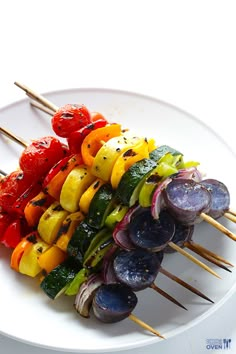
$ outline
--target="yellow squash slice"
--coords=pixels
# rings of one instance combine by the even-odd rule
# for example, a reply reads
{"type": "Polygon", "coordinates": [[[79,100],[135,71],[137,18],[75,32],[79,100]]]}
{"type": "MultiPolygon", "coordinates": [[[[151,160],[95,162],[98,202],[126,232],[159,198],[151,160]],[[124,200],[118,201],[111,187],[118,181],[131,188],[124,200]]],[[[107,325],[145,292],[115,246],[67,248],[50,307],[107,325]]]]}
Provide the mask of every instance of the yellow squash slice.
{"type": "Polygon", "coordinates": [[[69,214],[68,211],[64,210],[59,203],[60,202],[55,202],[51,204],[51,205],[44,213],[41,217],[39,221],[38,228],[38,232],[40,236],[43,240],[49,244],[52,244],[55,240],[57,236],[59,230],[64,220],[67,216],[69,214]]]}
{"type": "Polygon", "coordinates": [[[105,143],[103,145],[99,150],[94,159],[91,171],[94,175],[98,177],[107,182],[109,182],[111,175],[113,167],[118,157],[125,151],[130,148],[139,141],[143,138],[131,135],[128,131],[122,135],[112,138],[105,143]]]}
{"type": "Polygon", "coordinates": [[[60,199],[60,203],[63,208],[68,211],[72,213],[78,211],[79,207],[79,202],[82,195],[95,179],[90,170],[86,165],[80,165],[72,170],[67,177],[65,181],[61,190],[60,199]]]}

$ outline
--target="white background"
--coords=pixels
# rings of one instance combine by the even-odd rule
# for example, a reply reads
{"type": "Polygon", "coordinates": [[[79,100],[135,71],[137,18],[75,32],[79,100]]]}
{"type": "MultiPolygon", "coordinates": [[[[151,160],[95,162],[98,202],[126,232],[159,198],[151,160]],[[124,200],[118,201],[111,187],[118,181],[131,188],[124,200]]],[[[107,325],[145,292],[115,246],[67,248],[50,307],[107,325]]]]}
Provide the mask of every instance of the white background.
{"type": "MultiPolygon", "coordinates": [[[[236,150],[235,128],[236,106],[236,2],[232,0],[164,1],[140,0],[96,1],[64,0],[17,1],[9,0],[0,2],[0,107],[25,96],[12,82],[20,81],[41,93],[53,90],[76,87],[99,87],[123,89],[150,95],[171,103],[191,113],[211,126],[236,150]]],[[[232,338],[231,348],[227,352],[236,354],[236,327],[231,312],[235,313],[236,300],[234,296],[219,312],[186,334],[162,343],[158,348],[150,347],[145,350],[146,353],[165,352],[165,354],[176,352],[199,354],[213,352],[205,349],[206,338],[232,338]]],[[[53,352],[28,346],[0,336],[0,353],[48,354],[53,352]]],[[[196,137],[196,143],[202,143],[200,137],[196,137]]],[[[231,166],[232,173],[236,171],[236,166],[231,166]]],[[[24,117],[18,117],[19,124],[24,117]]],[[[143,350],[134,352],[142,354],[143,350]]]]}

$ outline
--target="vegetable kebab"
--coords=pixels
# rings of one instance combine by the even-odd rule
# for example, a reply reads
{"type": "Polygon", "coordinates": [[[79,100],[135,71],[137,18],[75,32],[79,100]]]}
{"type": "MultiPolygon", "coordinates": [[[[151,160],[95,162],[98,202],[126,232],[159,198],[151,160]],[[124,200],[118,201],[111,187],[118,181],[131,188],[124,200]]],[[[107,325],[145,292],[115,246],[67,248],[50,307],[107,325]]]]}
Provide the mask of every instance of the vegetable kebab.
{"type": "Polygon", "coordinates": [[[104,322],[116,322],[128,317],[156,335],[162,337],[160,333],[136,317],[132,312],[137,304],[136,292],[149,287],[157,291],[171,301],[184,308],[180,303],[155,284],[158,274],[162,273],[191,291],[209,301],[214,302],[197,290],[162,267],[163,257],[172,250],[177,251],[209,272],[218,277],[217,273],[184,250],[185,246],[216,264],[228,270],[222,263],[232,266],[230,262],[201,246],[194,243],[192,239],[194,225],[204,219],[232,239],[236,241],[236,235],[215,220],[223,215],[235,223],[235,214],[229,207],[230,201],[228,189],[220,182],[212,179],[204,180],[197,168],[198,163],[184,161],[182,153],[166,145],[157,147],[154,140],[137,136],[117,123],[109,123],[103,115],[97,112],[91,113],[84,105],[68,104],[59,108],[40,95],[23,85],[16,83],[20,87],[35,101],[34,105],[52,115],[52,128],[59,139],[52,137],[45,137],[28,143],[14,135],[4,128],[0,128],[2,133],[20,143],[25,148],[19,160],[20,169],[2,177],[0,181],[0,221],[1,241],[5,246],[13,248],[11,259],[11,267],[18,272],[33,277],[40,276],[40,287],[50,298],[55,299],[62,294],[75,296],[74,306],[81,316],[89,317],[91,308],[98,319],[104,322]],[[59,138],[66,138],[68,146],[61,142],[59,138]]]}

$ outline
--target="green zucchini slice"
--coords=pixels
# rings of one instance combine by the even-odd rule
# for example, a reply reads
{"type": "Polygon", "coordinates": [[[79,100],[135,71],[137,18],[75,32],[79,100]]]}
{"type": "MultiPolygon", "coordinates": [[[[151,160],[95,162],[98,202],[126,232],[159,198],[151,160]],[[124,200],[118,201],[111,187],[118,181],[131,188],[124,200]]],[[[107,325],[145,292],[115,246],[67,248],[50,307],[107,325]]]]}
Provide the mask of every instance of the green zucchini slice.
{"type": "Polygon", "coordinates": [[[83,262],[83,257],[89,246],[92,240],[96,235],[98,230],[92,227],[87,223],[85,218],[79,225],[78,225],[71,238],[68,244],[67,249],[67,253],[71,256],[80,261],[83,262]]]}
{"type": "Polygon", "coordinates": [[[150,159],[151,159],[157,162],[165,155],[168,153],[169,153],[174,156],[180,155],[184,156],[183,155],[182,153],[167,145],[162,145],[160,146],[154,150],[149,154],[150,159]]]}
{"type": "Polygon", "coordinates": [[[89,211],[87,217],[87,221],[89,225],[97,229],[101,229],[104,225],[106,218],[113,208],[114,206],[114,192],[110,184],[106,183],[106,184],[102,185],[99,189],[95,194],[90,204],[89,211]]]}
{"type": "Polygon", "coordinates": [[[139,193],[141,189],[144,182],[151,172],[156,166],[156,162],[153,160],[145,158],[135,163],[125,172],[120,181],[116,191],[116,196],[121,202],[123,204],[130,207],[134,205],[139,198],[139,193]]]}
{"type": "Polygon", "coordinates": [[[45,292],[48,297],[52,299],[55,299],[65,292],[66,289],[68,285],[74,278],[78,272],[82,267],[82,265],[76,262],[72,259],[70,257],[56,267],[49,273],[46,276],[43,280],[40,285],[41,289],[45,292]]]}

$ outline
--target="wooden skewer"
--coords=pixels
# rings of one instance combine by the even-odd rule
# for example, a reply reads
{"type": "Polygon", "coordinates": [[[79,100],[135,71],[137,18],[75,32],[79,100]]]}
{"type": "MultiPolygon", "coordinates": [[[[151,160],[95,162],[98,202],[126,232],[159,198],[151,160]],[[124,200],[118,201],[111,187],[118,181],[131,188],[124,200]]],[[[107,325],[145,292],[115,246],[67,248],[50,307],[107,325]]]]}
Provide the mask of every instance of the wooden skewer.
{"type": "Polygon", "coordinates": [[[199,260],[194,257],[183,249],[178,246],[174,243],[173,242],[169,242],[168,245],[175,250],[193,262],[213,275],[220,279],[222,278],[214,271],[209,267],[199,260]]]}
{"type": "Polygon", "coordinates": [[[194,247],[194,245],[189,242],[186,242],[184,246],[191,250],[192,251],[199,255],[203,258],[212,263],[225,270],[229,272],[231,272],[231,270],[229,269],[217,260],[209,255],[204,253],[198,249],[194,247]]]}
{"type": "Polygon", "coordinates": [[[14,82],[14,84],[26,92],[27,96],[37,101],[43,105],[47,107],[53,111],[56,112],[58,109],[58,107],[48,100],[42,96],[25,85],[22,84],[18,82],[14,82]]]}
{"type": "Polygon", "coordinates": [[[145,329],[149,331],[159,337],[163,339],[165,339],[159,332],[143,321],[141,320],[133,314],[131,313],[128,318],[133,321],[140,326],[145,329]]]}
{"type": "Polygon", "coordinates": [[[207,222],[214,227],[227,236],[233,240],[236,241],[236,235],[229,230],[217,221],[208,215],[204,213],[201,213],[200,216],[203,220],[207,222]]]}
{"type": "Polygon", "coordinates": [[[0,131],[1,133],[9,138],[19,144],[25,148],[29,145],[28,144],[24,139],[20,138],[12,133],[6,129],[2,127],[0,127],[0,131]]]}
{"type": "Polygon", "coordinates": [[[161,267],[160,270],[161,273],[166,276],[172,280],[176,282],[190,291],[206,300],[212,303],[214,303],[214,301],[213,301],[197,289],[192,286],[176,276],[161,267]]]}
{"type": "Polygon", "coordinates": [[[7,173],[0,169],[0,174],[3,176],[7,176],[7,173]]]}
{"type": "Polygon", "coordinates": [[[164,297],[170,301],[183,309],[187,310],[187,308],[185,307],[170,295],[163,290],[158,287],[153,283],[150,287],[151,288],[164,297]]]}
{"type": "Polygon", "coordinates": [[[191,240],[191,244],[193,244],[195,248],[202,252],[203,253],[207,254],[212,257],[220,261],[221,262],[226,264],[232,267],[234,267],[234,265],[227,260],[221,256],[207,249],[201,245],[196,243],[192,241],[191,240]]]}
{"type": "Polygon", "coordinates": [[[224,215],[226,218],[235,223],[236,223],[236,216],[235,216],[228,212],[225,212],[224,215]]]}
{"type": "Polygon", "coordinates": [[[36,101],[31,100],[30,103],[32,106],[50,115],[51,116],[53,116],[55,112],[39,103],[36,101]]]}
{"type": "Polygon", "coordinates": [[[229,209],[228,212],[233,215],[236,216],[236,211],[234,211],[231,209],[229,209]]]}

